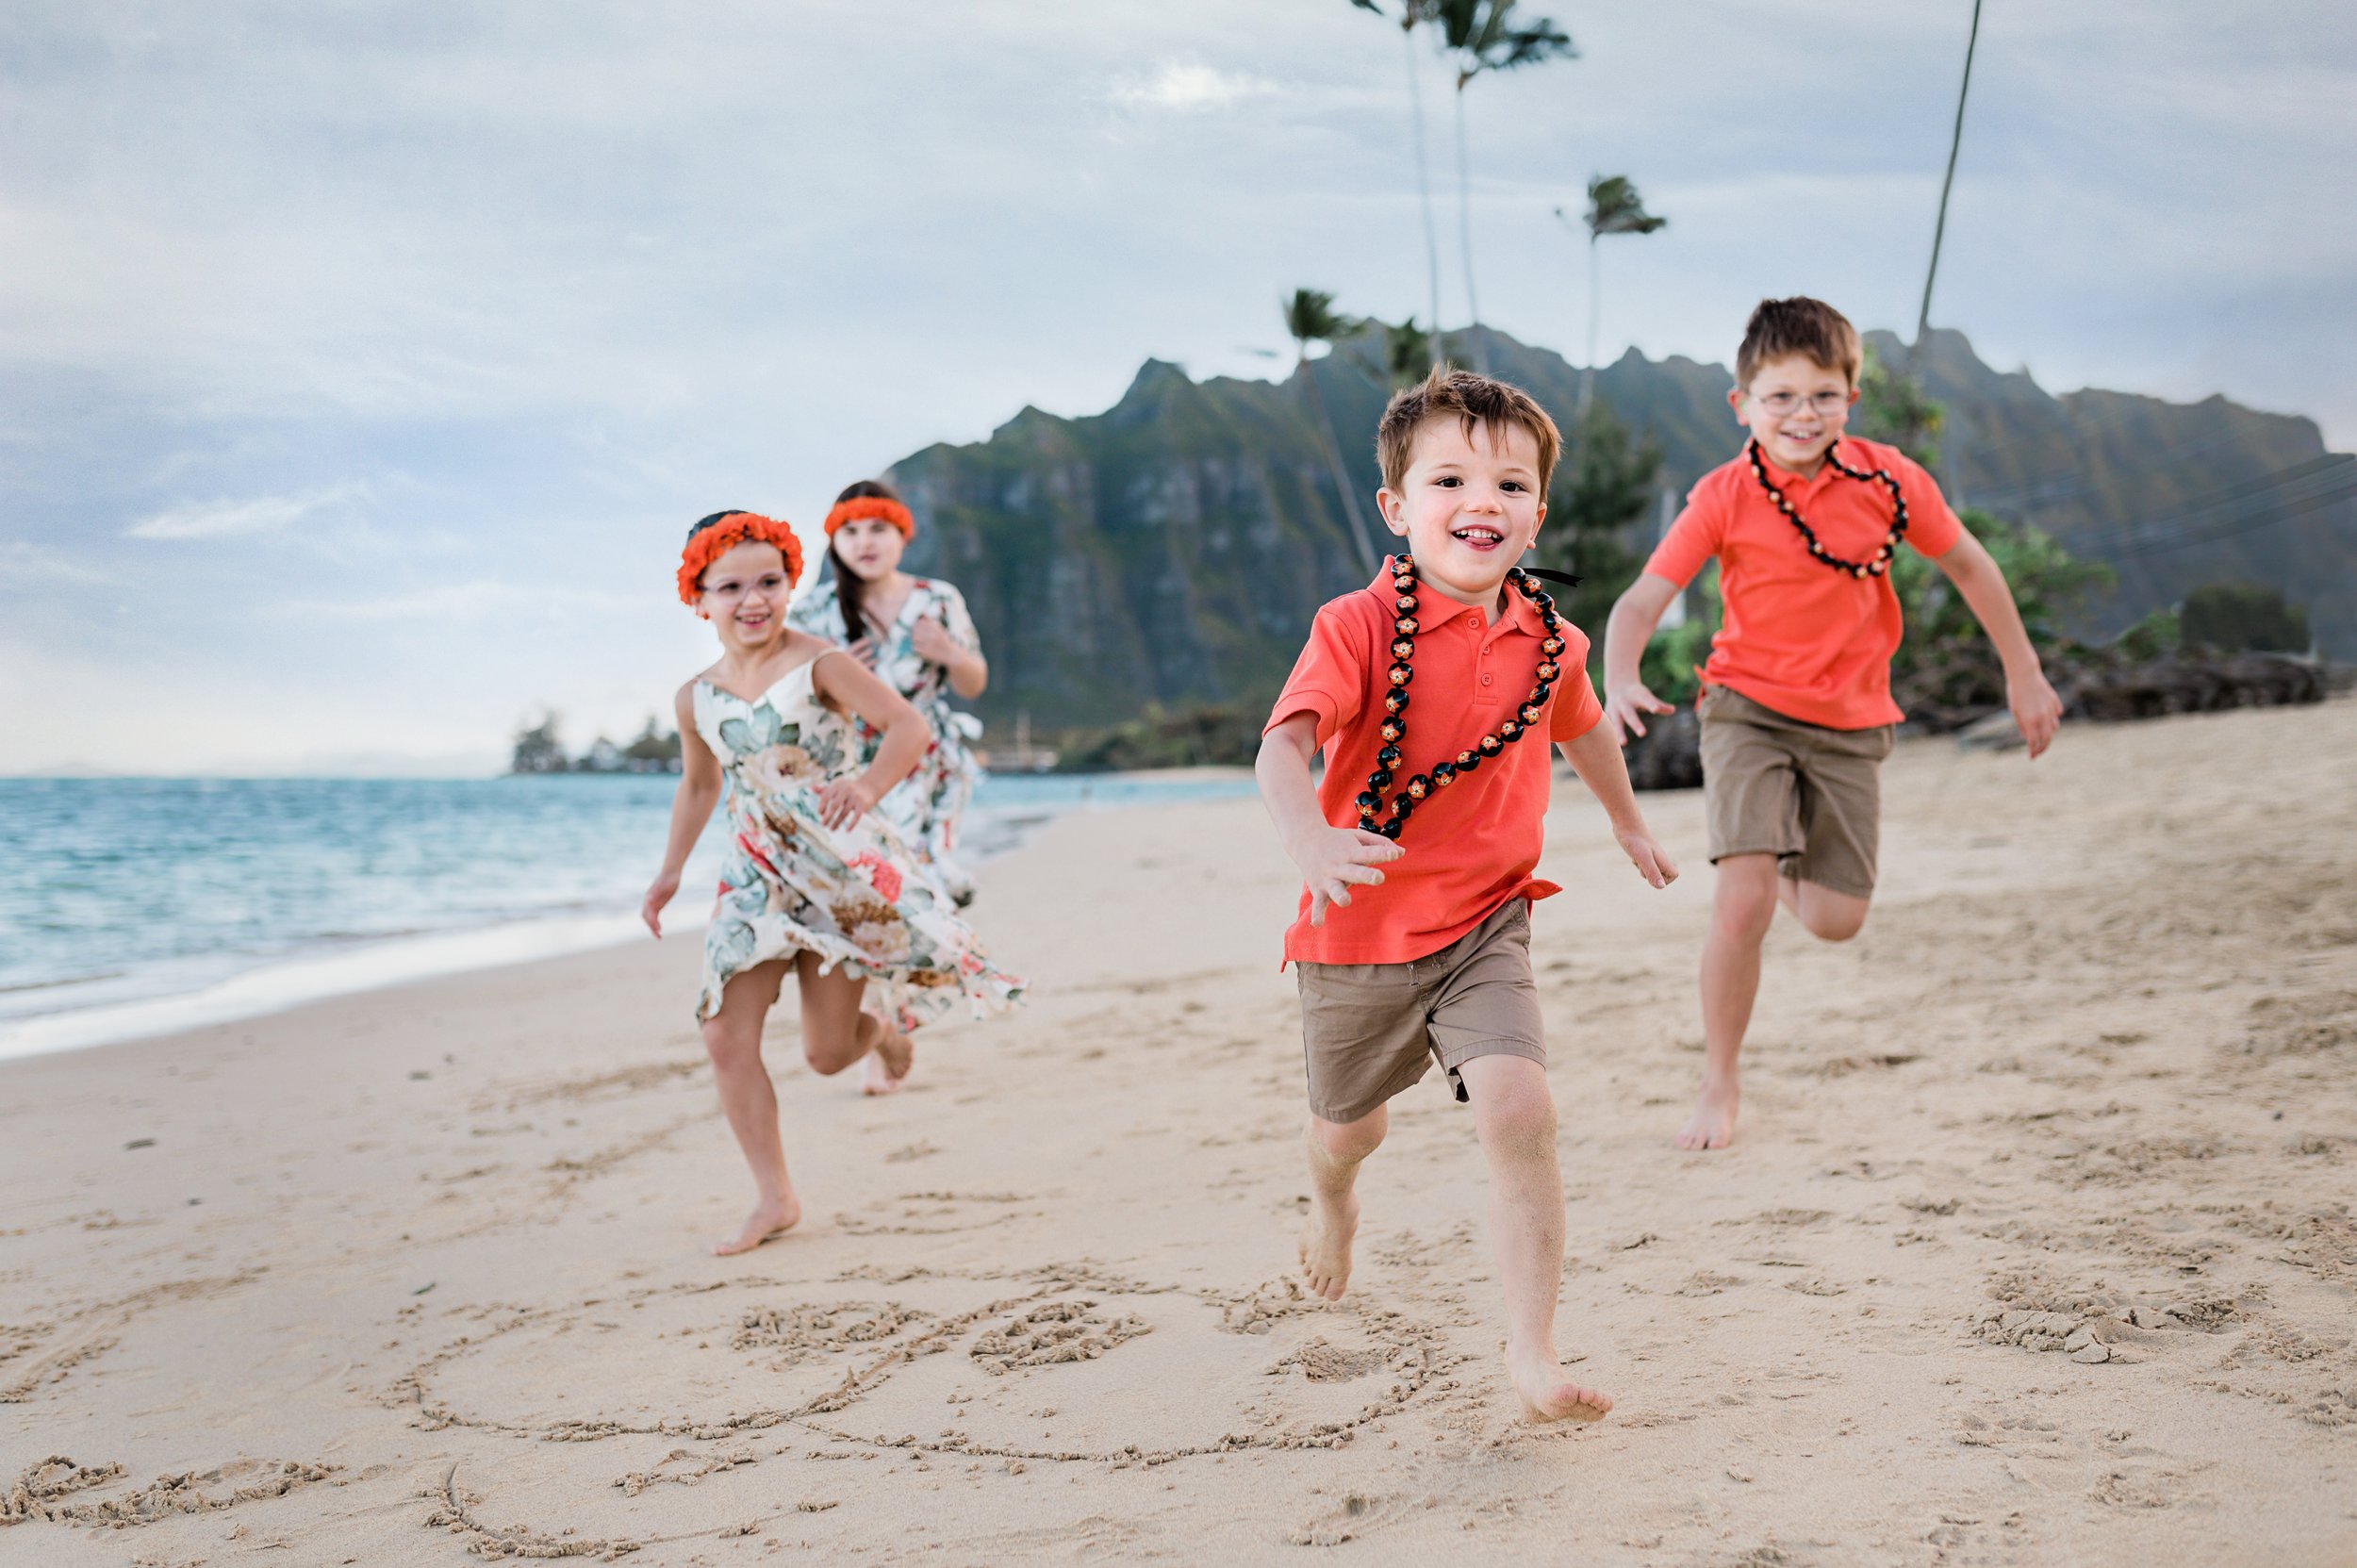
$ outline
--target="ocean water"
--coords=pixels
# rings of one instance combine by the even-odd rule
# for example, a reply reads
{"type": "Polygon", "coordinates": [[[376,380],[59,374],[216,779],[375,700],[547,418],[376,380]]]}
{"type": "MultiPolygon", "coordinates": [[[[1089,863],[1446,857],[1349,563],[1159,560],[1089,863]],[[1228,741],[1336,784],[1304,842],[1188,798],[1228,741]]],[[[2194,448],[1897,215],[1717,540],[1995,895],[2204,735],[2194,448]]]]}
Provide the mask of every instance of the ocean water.
{"type": "MultiPolygon", "coordinates": [[[[262,1012],[354,989],[632,939],[640,898],[661,857],[675,778],[660,775],[523,777],[469,780],[0,779],[0,1057],[91,1044],[262,1012]]],[[[1011,847],[1027,828],[1063,811],[1249,793],[1249,777],[1211,771],[1200,775],[991,776],[979,786],[965,838],[978,858],[1011,847]]],[[[667,929],[694,927],[717,869],[717,831],[707,829],[667,919],[667,929]]]]}

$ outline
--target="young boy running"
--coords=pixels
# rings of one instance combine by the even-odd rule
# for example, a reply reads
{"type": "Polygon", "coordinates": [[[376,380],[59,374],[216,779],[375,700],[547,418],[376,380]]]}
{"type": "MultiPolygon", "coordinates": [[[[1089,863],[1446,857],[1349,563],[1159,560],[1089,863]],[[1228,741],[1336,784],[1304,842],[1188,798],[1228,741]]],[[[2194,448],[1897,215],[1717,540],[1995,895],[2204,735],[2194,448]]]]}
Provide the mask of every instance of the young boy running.
{"type": "Polygon", "coordinates": [[[1708,473],[1607,620],[1605,665],[1607,731],[1644,734],[1643,715],[1673,712],[1640,679],[1640,659],[1665,608],[1713,554],[1720,558],[1723,619],[1703,674],[1706,690],[1698,704],[1709,856],[1717,870],[1713,914],[1700,966],[1706,1060],[1702,1097],[1674,1142],[1687,1150],[1727,1147],[1739,1108],[1738,1059],[1758,986],[1761,945],[1780,901],[1821,940],[1847,941],[1863,927],[1875,880],[1879,820],[1878,770],[1903,715],[1889,695],[1888,664],[1901,640],[1904,617],[1887,574],[1901,542],[1934,559],[1975,615],[2003,661],[2010,707],[2034,759],[2052,739],[2061,713],[1999,567],[1956,518],[1927,471],[1895,449],[1843,434],[1857,390],[1861,346],[1852,323],[1825,303],[1803,297],[1761,302],[1752,315],[1739,352],[1731,407],[1750,434],[1742,454],[1708,473]]]}
{"type": "Polygon", "coordinates": [[[1284,945],[1302,995],[1310,1115],[1306,1139],[1313,1197],[1299,1249],[1310,1289],[1329,1301],[1344,1296],[1359,1210],[1354,1178],[1386,1134],[1388,1099],[1418,1081],[1437,1057],[1459,1100],[1470,1100],[1492,1180],[1490,1223],[1507,1305],[1507,1367],[1525,1412],[1535,1419],[1597,1421],[1612,1407],[1607,1395],[1566,1380],[1553,1336],[1565,1231],[1556,1128],[1529,953],[1528,904],[1560,889],[1531,876],[1541,853],[1553,739],[1606,809],[1620,845],[1650,884],[1661,888],[1677,874],[1646,828],[1585,668],[1587,638],[1555,614],[1550,598],[1516,564],[1536,537],[1561,441],[1549,416],[1523,391],[1486,377],[1442,370],[1392,399],[1378,429],[1383,519],[1408,543],[1369,586],[1325,605],[1266,728],[1256,769],[1264,801],[1307,886],[1284,945]],[[1325,749],[1324,783],[1312,784],[1310,760],[1325,749]]]}

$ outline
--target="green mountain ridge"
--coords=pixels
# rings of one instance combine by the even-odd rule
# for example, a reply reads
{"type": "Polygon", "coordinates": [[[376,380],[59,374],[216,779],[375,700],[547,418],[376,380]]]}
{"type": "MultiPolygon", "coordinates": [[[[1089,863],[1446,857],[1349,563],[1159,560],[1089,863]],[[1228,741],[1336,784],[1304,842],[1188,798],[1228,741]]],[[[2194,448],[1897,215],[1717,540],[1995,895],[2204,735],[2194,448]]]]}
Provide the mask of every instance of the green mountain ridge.
{"type": "MultiPolygon", "coordinates": [[[[951,579],[964,590],[995,667],[981,712],[996,720],[1025,710],[1042,729],[1116,722],[1146,705],[1264,701],[1284,679],[1317,607],[1370,577],[1330,476],[1301,371],[1281,381],[1194,380],[1178,365],[1148,359],[1112,409],[1069,420],[1027,407],[979,444],[929,446],[889,470],[921,521],[908,567],[951,579]]],[[[1980,360],[1961,333],[1936,331],[1910,367],[1946,409],[1939,474],[1953,503],[2032,522],[2118,572],[2117,591],[2086,608],[2085,633],[2106,634],[2210,581],[2257,581],[2306,607],[2322,650],[2338,658],[2357,657],[2357,503],[2311,420],[2248,409],[2217,396],[2191,404],[2099,389],[2051,395],[2024,372],[1998,372],[1980,360]]],[[[1596,392],[1633,431],[1662,447],[1664,491],[1655,518],[1633,527],[1632,546],[1648,546],[1693,480],[1740,450],[1724,397],[1731,372],[1676,355],[1655,362],[1632,350],[1596,373],[1596,392]]],[[[1368,498],[1379,485],[1372,435],[1389,390],[1373,334],[1346,340],[1310,366],[1340,438],[1350,481],[1368,498]]],[[[1486,331],[1482,349],[1492,371],[1528,388],[1568,431],[1580,372],[1556,353],[1486,331]]],[[[1888,333],[1868,336],[1886,362],[1905,353],[1888,333]]]]}

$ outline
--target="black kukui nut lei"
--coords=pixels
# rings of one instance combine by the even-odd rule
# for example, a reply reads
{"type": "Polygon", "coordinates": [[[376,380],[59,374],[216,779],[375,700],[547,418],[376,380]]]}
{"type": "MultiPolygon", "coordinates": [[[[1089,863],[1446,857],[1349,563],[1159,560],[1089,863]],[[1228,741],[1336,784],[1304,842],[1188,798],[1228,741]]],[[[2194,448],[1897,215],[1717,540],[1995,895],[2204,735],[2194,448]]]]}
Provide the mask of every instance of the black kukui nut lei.
{"type": "Polygon", "coordinates": [[[1908,527],[1907,508],[1898,481],[1886,470],[1854,470],[1841,463],[1829,447],[1824,461],[1838,473],[1856,482],[1879,482],[1888,490],[1894,504],[1893,520],[1885,539],[1871,559],[1860,563],[1845,560],[1827,552],[1797,509],[1767,475],[1757,438],[1748,441],[1745,451],[1757,482],[1772,503],[1803,536],[1810,554],[1831,569],[1862,579],[1885,574],[1908,527]]]}
{"type": "Polygon", "coordinates": [[[1396,841],[1415,805],[1493,757],[1539,723],[1560,668],[1553,661],[1566,650],[1553,599],[1539,587],[1536,579],[1515,567],[1507,579],[1538,610],[1546,635],[1540,645],[1543,655],[1531,695],[1512,718],[1447,762],[1436,763],[1428,772],[1410,776],[1390,806],[1391,816],[1384,819],[1384,794],[1391,786],[1401,760],[1413,641],[1418,631],[1415,567],[1410,555],[1391,557],[1396,618],[1385,704],[1387,715],[1379,732],[1384,742],[1365,790],[1354,800],[1361,829],[1396,841]]]}

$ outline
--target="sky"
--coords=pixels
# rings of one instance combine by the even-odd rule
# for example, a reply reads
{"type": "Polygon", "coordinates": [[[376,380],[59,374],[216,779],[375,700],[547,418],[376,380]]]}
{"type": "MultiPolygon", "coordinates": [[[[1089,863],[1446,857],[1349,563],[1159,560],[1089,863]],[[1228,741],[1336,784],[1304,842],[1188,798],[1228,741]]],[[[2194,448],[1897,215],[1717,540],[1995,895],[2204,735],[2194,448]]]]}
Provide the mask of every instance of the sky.
{"type": "MultiPolygon", "coordinates": [[[[934,441],[978,441],[1027,404],[1075,415],[1108,406],[1149,355],[1202,374],[1282,375],[1291,366],[1276,301],[1302,285],[1384,318],[1429,314],[1409,85],[1420,82],[1442,237],[1442,317],[1465,322],[1450,73],[1424,45],[1343,0],[1002,0],[894,8],[849,0],[513,0],[507,4],[12,0],[0,20],[0,771],[487,773],[518,725],[553,709],[570,741],[633,733],[713,651],[669,586],[685,524],[727,505],[815,523],[836,489],[934,441]]],[[[2357,14],[2326,0],[2229,8],[2184,0],[1998,0],[1986,8],[1932,319],[2056,391],[2089,385],[2311,415],[2339,451],[2357,446],[2357,14]]],[[[1476,297],[1485,322],[1583,358],[1588,299],[1585,248],[1558,221],[1595,173],[1628,173],[1669,227],[1604,243],[1602,358],[1628,348],[1723,362],[1762,294],[1820,293],[1867,326],[1913,327],[1965,43],[1970,0],[1806,0],[1640,7],[1523,0],[1573,35],[1580,58],[1475,80],[1463,93],[1476,297]]]]}

